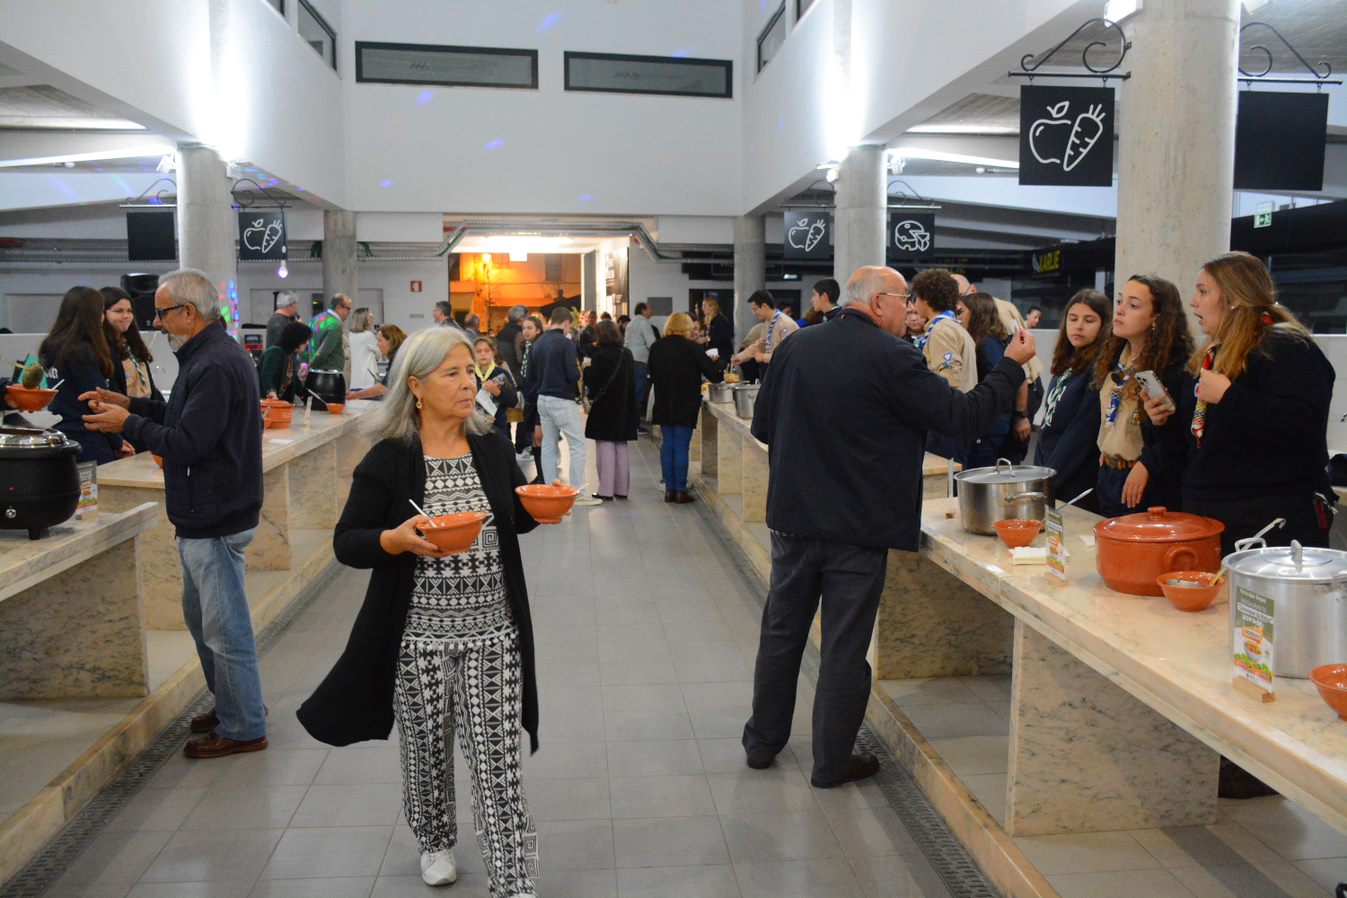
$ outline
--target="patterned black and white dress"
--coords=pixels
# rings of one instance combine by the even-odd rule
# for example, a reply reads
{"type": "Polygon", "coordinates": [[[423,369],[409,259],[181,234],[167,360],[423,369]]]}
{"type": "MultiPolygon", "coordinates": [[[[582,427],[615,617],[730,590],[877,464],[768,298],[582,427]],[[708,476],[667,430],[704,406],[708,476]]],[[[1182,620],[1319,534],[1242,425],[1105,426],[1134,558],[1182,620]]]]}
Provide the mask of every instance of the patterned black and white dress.
{"type": "MultiPolygon", "coordinates": [[[[395,692],[407,819],[423,853],[453,848],[457,841],[452,746],[457,733],[471,777],[475,825],[493,896],[534,893],[537,858],[536,834],[524,797],[520,775],[520,724],[522,689],[518,633],[510,612],[496,526],[490,515],[469,551],[440,558],[418,557],[411,600],[400,652],[395,692]]],[[[491,510],[470,455],[453,458],[426,458],[425,510],[429,515],[491,510]]]]}

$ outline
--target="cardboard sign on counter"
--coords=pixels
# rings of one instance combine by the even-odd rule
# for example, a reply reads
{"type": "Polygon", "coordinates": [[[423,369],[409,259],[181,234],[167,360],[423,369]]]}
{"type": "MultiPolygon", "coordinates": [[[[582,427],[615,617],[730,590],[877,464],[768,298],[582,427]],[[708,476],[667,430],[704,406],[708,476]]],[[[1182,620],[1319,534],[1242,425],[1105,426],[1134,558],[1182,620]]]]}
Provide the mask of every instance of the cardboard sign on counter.
{"type": "Polygon", "coordinates": [[[1232,626],[1234,669],[1233,684],[1237,690],[1266,702],[1275,701],[1275,684],[1274,617],[1275,603],[1272,598],[1260,595],[1240,586],[1233,597],[1232,626]]]}
{"type": "Polygon", "coordinates": [[[1046,543],[1048,556],[1047,565],[1050,573],[1064,581],[1067,579],[1066,570],[1066,538],[1063,518],[1060,512],[1052,510],[1047,510],[1045,520],[1046,543]]]}
{"type": "Polygon", "coordinates": [[[77,505],[75,516],[77,520],[88,520],[98,517],[97,463],[90,461],[78,463],[77,467],[80,483],[80,495],[77,505]]]}

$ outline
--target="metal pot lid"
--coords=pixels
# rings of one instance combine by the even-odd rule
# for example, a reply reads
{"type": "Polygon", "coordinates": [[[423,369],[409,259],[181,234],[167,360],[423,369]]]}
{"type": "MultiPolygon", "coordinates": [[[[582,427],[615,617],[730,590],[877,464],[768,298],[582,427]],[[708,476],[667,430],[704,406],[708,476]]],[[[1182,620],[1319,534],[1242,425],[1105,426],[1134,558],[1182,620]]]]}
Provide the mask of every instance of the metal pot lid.
{"type": "Polygon", "coordinates": [[[344,372],[340,370],[324,369],[310,369],[308,374],[323,374],[344,376],[344,372]]]}
{"type": "Polygon", "coordinates": [[[0,428],[0,452],[6,449],[23,449],[64,448],[75,445],[64,433],[57,430],[26,427],[5,426],[0,428]]]}
{"type": "Polygon", "coordinates": [[[1023,483],[1030,481],[1050,480],[1057,474],[1056,470],[1046,466],[1026,465],[1015,465],[1005,459],[1000,459],[995,466],[968,469],[955,474],[954,478],[962,483],[979,484],[1023,483]]]}
{"type": "Polygon", "coordinates": [[[1125,515],[1101,521],[1095,525],[1094,530],[1097,538],[1128,542],[1153,542],[1158,543],[1188,541],[1217,537],[1225,530],[1224,525],[1218,520],[1189,513],[1173,512],[1162,506],[1153,506],[1144,512],[1125,515]]]}
{"type": "Polygon", "coordinates": [[[751,390],[755,391],[759,389],[760,385],[755,383],[751,384],[743,383],[733,384],[732,389],[736,391],[744,390],[745,391],[751,390]]]}
{"type": "Polygon", "coordinates": [[[1302,547],[1295,541],[1290,547],[1251,548],[1228,556],[1225,563],[1232,573],[1281,580],[1295,580],[1318,581],[1330,580],[1347,571],[1347,552],[1315,547],[1302,547]]]}

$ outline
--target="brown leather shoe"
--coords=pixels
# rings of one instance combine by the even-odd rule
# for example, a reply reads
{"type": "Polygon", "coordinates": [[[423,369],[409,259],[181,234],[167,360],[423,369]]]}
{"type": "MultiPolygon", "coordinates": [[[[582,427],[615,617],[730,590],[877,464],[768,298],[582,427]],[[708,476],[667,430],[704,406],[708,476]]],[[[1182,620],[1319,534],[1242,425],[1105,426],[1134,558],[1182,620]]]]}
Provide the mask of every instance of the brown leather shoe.
{"type": "Polygon", "coordinates": [[[671,503],[675,501],[675,492],[671,490],[666,490],[664,496],[664,501],[667,503],[671,503]]]}
{"type": "Polygon", "coordinates": [[[852,782],[868,778],[876,774],[880,768],[879,760],[871,753],[866,752],[858,754],[853,754],[847,774],[842,779],[832,782],[824,783],[811,776],[811,785],[817,788],[834,788],[852,782]]]}
{"type": "MultiPolygon", "coordinates": [[[[204,734],[212,732],[219,726],[219,720],[215,709],[213,706],[209,711],[195,717],[191,720],[189,729],[192,734],[204,734]]],[[[269,709],[264,704],[264,715],[269,714],[269,709]]]]}
{"type": "Polygon", "coordinates": [[[216,712],[216,710],[213,706],[209,711],[197,716],[193,717],[190,723],[190,732],[194,734],[204,734],[212,732],[220,724],[216,712]]]}
{"type": "Polygon", "coordinates": [[[679,491],[674,494],[674,502],[678,504],[686,504],[694,502],[695,498],[686,491],[679,491]]]}
{"type": "Polygon", "coordinates": [[[267,748],[269,742],[265,736],[258,739],[246,741],[236,741],[222,737],[214,732],[188,740],[183,753],[189,758],[198,759],[210,759],[234,754],[260,751],[267,748]]]}

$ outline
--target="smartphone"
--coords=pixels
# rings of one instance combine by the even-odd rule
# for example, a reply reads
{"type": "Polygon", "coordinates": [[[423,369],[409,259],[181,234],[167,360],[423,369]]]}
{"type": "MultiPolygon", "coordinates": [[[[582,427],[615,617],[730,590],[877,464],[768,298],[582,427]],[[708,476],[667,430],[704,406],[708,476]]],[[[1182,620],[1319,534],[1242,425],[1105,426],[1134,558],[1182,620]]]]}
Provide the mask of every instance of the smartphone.
{"type": "Polygon", "coordinates": [[[1173,407],[1175,402],[1153,371],[1145,370],[1136,373],[1137,379],[1147,397],[1153,400],[1159,400],[1163,398],[1168,405],[1173,407]]]}

